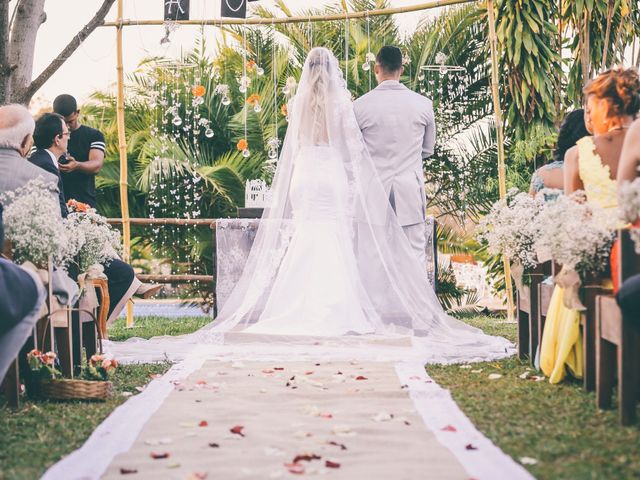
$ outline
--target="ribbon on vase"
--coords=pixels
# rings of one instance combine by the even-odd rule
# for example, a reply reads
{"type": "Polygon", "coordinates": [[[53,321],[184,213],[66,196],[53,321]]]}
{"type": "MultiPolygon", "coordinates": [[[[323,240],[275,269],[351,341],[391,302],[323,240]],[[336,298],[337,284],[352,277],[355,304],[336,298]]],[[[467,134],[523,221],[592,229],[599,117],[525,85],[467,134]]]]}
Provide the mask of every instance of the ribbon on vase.
{"type": "MultiPolygon", "coordinates": [[[[104,267],[99,264],[93,264],[83,274],[78,275],[78,283],[82,292],[79,303],[79,310],[85,310],[92,311],[99,306],[99,304],[95,289],[89,280],[96,279],[108,279],[104,273],[104,267]]],[[[81,320],[85,320],[82,317],[87,314],[80,312],[81,320]]]]}
{"type": "Polygon", "coordinates": [[[518,292],[523,292],[524,288],[523,278],[524,272],[524,268],[521,262],[517,261],[511,264],[511,275],[515,283],[518,292]]]}
{"type": "Polygon", "coordinates": [[[579,311],[585,311],[586,307],[582,303],[579,297],[579,290],[582,283],[579,275],[574,269],[566,266],[563,266],[561,270],[555,278],[555,283],[564,290],[563,299],[563,303],[566,308],[579,311]]]}

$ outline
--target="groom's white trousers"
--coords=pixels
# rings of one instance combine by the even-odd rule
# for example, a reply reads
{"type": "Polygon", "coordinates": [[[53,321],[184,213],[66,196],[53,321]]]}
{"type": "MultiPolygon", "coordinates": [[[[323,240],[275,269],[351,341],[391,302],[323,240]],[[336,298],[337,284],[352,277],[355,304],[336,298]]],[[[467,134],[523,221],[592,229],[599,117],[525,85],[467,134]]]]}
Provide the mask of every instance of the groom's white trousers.
{"type": "Polygon", "coordinates": [[[426,227],[425,222],[402,227],[412,249],[416,255],[425,272],[427,271],[427,260],[426,249],[427,245],[426,236],[426,227]]]}

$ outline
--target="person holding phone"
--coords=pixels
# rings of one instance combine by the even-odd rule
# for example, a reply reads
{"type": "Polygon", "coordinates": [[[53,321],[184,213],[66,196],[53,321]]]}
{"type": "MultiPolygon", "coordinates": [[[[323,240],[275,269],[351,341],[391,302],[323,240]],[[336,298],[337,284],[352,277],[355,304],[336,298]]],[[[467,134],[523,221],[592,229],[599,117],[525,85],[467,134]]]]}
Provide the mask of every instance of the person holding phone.
{"type": "Polygon", "coordinates": [[[67,200],[71,199],[88,204],[97,210],[95,178],[103,167],[106,147],[104,135],[98,130],[81,124],[79,120],[80,111],[75,98],[68,94],[62,94],[55,98],[53,105],[54,112],[62,116],[70,132],[68,143],[68,153],[58,161],[67,200]]]}

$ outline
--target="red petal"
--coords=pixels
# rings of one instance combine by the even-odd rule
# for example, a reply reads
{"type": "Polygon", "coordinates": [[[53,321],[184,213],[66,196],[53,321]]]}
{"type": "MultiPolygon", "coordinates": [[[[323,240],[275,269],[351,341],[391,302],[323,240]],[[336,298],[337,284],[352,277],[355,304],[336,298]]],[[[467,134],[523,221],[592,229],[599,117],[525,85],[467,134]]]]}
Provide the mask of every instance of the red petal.
{"type": "Polygon", "coordinates": [[[232,428],[230,430],[231,433],[239,435],[243,437],[245,436],[243,432],[244,427],[239,425],[237,426],[235,426],[232,428]]]}
{"type": "Polygon", "coordinates": [[[120,474],[124,475],[129,474],[133,474],[138,473],[138,470],[136,469],[120,468],[120,474]]]}
{"type": "Polygon", "coordinates": [[[305,372],[305,375],[310,375],[314,374],[314,371],[309,371],[305,372]]]}
{"type": "Polygon", "coordinates": [[[457,432],[457,430],[454,426],[450,425],[448,425],[444,427],[440,430],[447,432],[457,432]]]}
{"type": "Polygon", "coordinates": [[[466,450],[477,450],[477,447],[472,444],[468,444],[465,446],[466,450]]]}
{"type": "Polygon", "coordinates": [[[341,450],[347,450],[347,447],[343,444],[333,441],[328,441],[330,442],[326,442],[330,445],[339,446],[341,450]]]}
{"type": "Polygon", "coordinates": [[[195,383],[198,385],[205,385],[208,383],[204,380],[199,380],[195,383]]]}
{"type": "Polygon", "coordinates": [[[274,367],[274,370],[278,371],[282,371],[285,369],[282,367],[274,367]]]}
{"type": "Polygon", "coordinates": [[[210,446],[208,447],[214,448],[218,448],[221,446],[217,443],[210,442],[208,445],[210,446]]]}
{"type": "Polygon", "coordinates": [[[262,373],[269,374],[275,373],[273,369],[264,369],[263,368],[262,373]]]}
{"type": "Polygon", "coordinates": [[[165,459],[169,457],[171,453],[167,452],[158,453],[156,452],[151,452],[150,454],[151,458],[156,459],[165,459]]]}
{"type": "Polygon", "coordinates": [[[355,378],[357,380],[367,380],[367,377],[360,375],[355,378]]]}
{"type": "Polygon", "coordinates": [[[206,427],[208,426],[208,422],[206,420],[202,420],[198,425],[200,426],[198,427],[206,427]]]}
{"type": "Polygon", "coordinates": [[[321,458],[322,457],[312,453],[311,454],[307,453],[303,454],[301,454],[296,456],[294,459],[292,463],[297,464],[301,461],[305,461],[310,462],[313,460],[320,460],[321,458]]]}
{"type": "Polygon", "coordinates": [[[329,460],[326,460],[325,463],[325,467],[330,468],[340,468],[341,464],[336,462],[333,462],[329,460]]]}
{"type": "Polygon", "coordinates": [[[329,413],[322,413],[318,415],[322,418],[329,419],[333,418],[333,415],[329,413]]]}

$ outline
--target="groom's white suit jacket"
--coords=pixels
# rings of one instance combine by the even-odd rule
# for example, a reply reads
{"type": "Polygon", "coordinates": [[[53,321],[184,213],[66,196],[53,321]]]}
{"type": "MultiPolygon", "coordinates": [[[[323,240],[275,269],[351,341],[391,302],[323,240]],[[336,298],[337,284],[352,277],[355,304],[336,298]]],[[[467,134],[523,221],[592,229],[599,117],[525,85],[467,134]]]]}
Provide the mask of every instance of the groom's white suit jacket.
{"type": "Polygon", "coordinates": [[[410,90],[397,81],[387,80],[354,102],[355,114],[364,138],[365,143],[376,167],[387,194],[394,205],[397,216],[401,225],[408,226],[424,222],[426,217],[426,203],[422,159],[432,155],[434,151],[435,139],[435,125],[433,109],[431,100],[410,90]]]}

